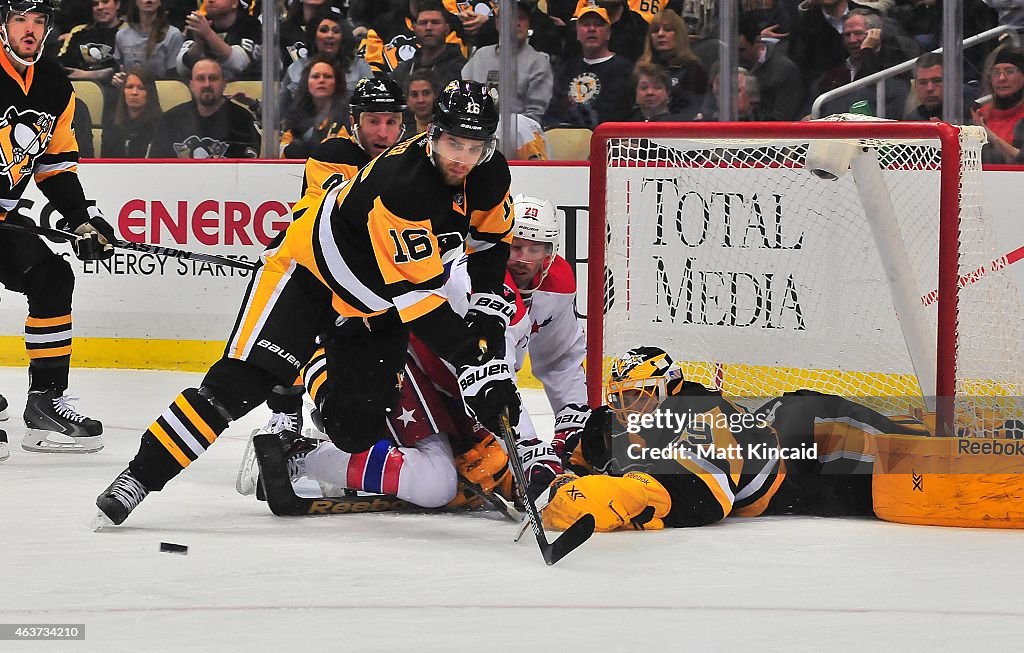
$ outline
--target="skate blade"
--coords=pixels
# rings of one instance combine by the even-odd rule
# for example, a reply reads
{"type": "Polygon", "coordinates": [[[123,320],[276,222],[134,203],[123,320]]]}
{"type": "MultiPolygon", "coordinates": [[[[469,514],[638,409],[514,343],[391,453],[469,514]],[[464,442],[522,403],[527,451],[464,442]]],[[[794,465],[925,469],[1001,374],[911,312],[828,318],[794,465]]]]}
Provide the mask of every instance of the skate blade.
{"type": "Polygon", "coordinates": [[[99,509],[90,523],[91,532],[101,532],[106,529],[115,528],[116,526],[109,518],[107,515],[100,510],[99,509]]]}
{"type": "Polygon", "coordinates": [[[6,409],[3,410],[0,410],[0,421],[6,421],[10,418],[6,409]]]}
{"type": "Polygon", "coordinates": [[[43,453],[94,453],[102,450],[104,445],[102,436],[89,436],[73,437],[50,431],[29,428],[23,438],[22,447],[25,451],[43,453]]]}
{"type": "Polygon", "coordinates": [[[255,451],[253,444],[253,436],[261,431],[257,429],[252,431],[247,441],[242,460],[236,479],[235,489],[240,495],[245,496],[253,495],[256,491],[256,486],[258,475],[258,470],[255,451]]]}
{"type": "Polygon", "coordinates": [[[10,454],[9,448],[6,442],[2,442],[0,445],[0,462],[1,462],[9,458],[10,454]]]}

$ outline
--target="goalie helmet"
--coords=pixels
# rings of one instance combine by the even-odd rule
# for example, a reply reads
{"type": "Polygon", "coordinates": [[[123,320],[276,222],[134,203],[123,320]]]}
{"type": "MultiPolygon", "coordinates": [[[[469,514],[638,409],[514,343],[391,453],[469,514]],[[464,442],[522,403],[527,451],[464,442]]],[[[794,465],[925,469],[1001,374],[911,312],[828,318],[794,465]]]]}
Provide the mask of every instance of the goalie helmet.
{"type": "Polygon", "coordinates": [[[3,48],[6,54],[23,65],[30,66],[41,59],[45,42],[53,28],[55,11],[59,3],[55,0],[0,0],[0,39],[3,43],[3,48]],[[29,61],[23,59],[14,53],[7,31],[7,23],[12,13],[17,14],[36,13],[43,14],[46,18],[46,26],[39,44],[39,49],[34,59],[29,61]]]}
{"type": "Polygon", "coordinates": [[[513,234],[516,238],[548,244],[548,252],[542,264],[539,275],[533,280],[531,288],[519,289],[525,294],[531,293],[539,287],[546,277],[559,247],[561,231],[556,216],[554,207],[549,200],[518,194],[513,198],[514,212],[513,234]]]}
{"type": "Polygon", "coordinates": [[[627,415],[634,413],[648,413],[669,396],[670,386],[683,380],[683,371],[665,351],[657,347],[638,347],[629,350],[613,362],[607,386],[606,400],[609,406],[620,422],[625,423],[627,415]]]}

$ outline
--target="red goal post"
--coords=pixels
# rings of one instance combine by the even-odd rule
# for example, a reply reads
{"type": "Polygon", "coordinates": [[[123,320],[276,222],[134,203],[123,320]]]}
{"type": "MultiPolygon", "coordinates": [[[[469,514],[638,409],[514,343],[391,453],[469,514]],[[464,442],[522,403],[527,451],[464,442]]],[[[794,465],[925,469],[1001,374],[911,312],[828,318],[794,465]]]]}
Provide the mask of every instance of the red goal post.
{"type": "Polygon", "coordinates": [[[588,355],[587,378],[591,404],[604,404],[603,387],[610,359],[633,346],[658,345],[684,364],[688,376],[734,395],[772,395],[804,387],[862,400],[888,413],[906,412],[908,404],[921,403],[938,412],[938,423],[950,429],[956,416],[982,408],[1016,409],[1023,386],[1019,290],[999,266],[1000,250],[985,213],[980,185],[982,129],[937,123],[895,122],[840,117],[797,123],[606,123],[595,131],[591,147],[587,341],[588,355]]]}

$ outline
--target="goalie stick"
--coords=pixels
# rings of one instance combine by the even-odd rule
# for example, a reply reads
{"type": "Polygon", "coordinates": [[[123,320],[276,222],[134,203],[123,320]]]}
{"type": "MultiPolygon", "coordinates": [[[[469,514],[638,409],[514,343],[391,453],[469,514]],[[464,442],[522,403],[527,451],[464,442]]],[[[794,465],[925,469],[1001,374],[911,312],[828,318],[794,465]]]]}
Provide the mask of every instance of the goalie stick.
{"type": "Polygon", "coordinates": [[[524,468],[517,451],[515,434],[509,420],[508,412],[506,408],[499,417],[499,434],[505,445],[512,470],[517,492],[525,508],[543,557],[547,565],[553,565],[585,542],[594,533],[595,523],[594,516],[588,513],[569,526],[555,541],[549,543],[545,534],[541,518],[535,504],[527,495],[528,484],[524,468]]]}
{"type": "MultiPolygon", "coordinates": [[[[142,243],[119,240],[109,244],[116,248],[148,253],[156,255],[208,263],[246,270],[254,270],[258,267],[259,263],[232,259],[220,256],[142,243]]],[[[0,229],[35,234],[54,241],[67,242],[74,242],[81,238],[79,234],[62,230],[38,226],[0,221],[0,229]]]]}

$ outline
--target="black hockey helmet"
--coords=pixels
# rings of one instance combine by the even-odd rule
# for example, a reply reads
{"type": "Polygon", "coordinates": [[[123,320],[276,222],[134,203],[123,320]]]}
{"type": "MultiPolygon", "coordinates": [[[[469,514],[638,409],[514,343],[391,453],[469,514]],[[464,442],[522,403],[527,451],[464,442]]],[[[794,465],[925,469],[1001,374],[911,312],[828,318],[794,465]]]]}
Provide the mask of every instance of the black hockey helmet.
{"type": "Polygon", "coordinates": [[[53,28],[55,12],[60,5],[60,0],[0,0],[0,39],[3,43],[3,48],[6,53],[24,65],[31,66],[42,57],[43,45],[53,28]],[[43,14],[46,18],[46,27],[35,59],[31,61],[24,60],[17,56],[10,45],[7,30],[7,22],[11,14],[25,14],[30,12],[43,14]]]}
{"type": "Polygon", "coordinates": [[[433,122],[441,129],[455,136],[481,140],[493,139],[498,124],[499,116],[497,108],[497,93],[479,82],[467,80],[453,80],[441,91],[434,105],[433,122]]]}
{"type": "MultiPolygon", "coordinates": [[[[400,85],[390,78],[378,78],[371,77],[358,80],[350,100],[350,133],[357,144],[372,155],[370,144],[363,142],[360,132],[360,117],[362,113],[402,113],[407,107],[406,101],[400,85]]],[[[401,139],[404,134],[405,129],[403,124],[397,135],[396,142],[401,139]]]]}
{"type": "Polygon", "coordinates": [[[52,25],[54,15],[60,3],[56,0],[0,0],[0,17],[5,23],[10,13],[15,13],[22,14],[31,12],[45,14],[48,19],[48,26],[52,25]]]}
{"type": "Polygon", "coordinates": [[[405,97],[399,84],[390,78],[377,78],[370,77],[359,79],[350,99],[350,113],[356,119],[361,112],[377,112],[392,113],[404,111],[407,107],[405,97]]]}

